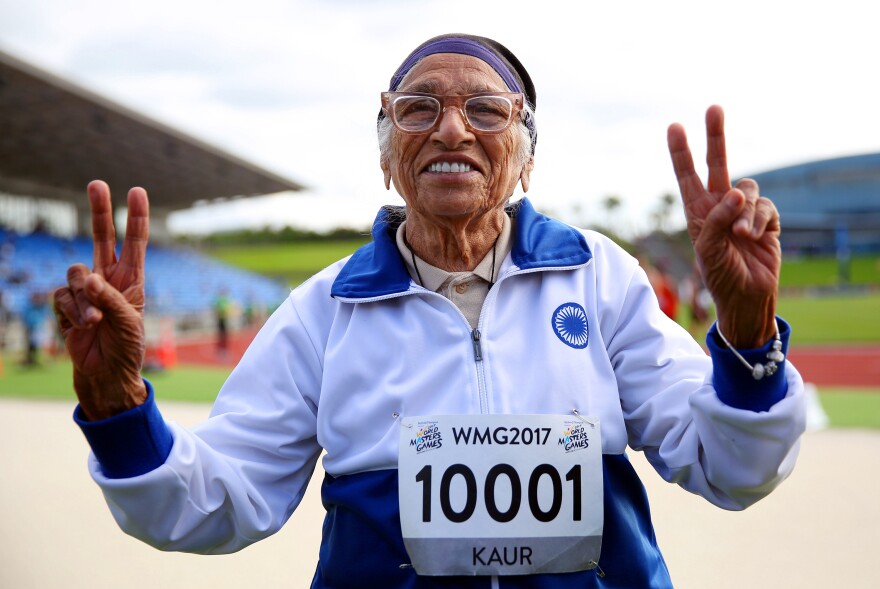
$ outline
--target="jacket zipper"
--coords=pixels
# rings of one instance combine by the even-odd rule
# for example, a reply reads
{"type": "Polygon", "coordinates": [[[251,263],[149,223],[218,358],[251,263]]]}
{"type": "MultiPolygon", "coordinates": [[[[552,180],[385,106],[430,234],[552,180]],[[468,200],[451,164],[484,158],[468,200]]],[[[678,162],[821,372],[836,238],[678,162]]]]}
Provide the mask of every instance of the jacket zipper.
{"type": "Polygon", "coordinates": [[[476,362],[482,362],[482,353],[480,339],[481,335],[479,329],[475,329],[471,332],[472,342],[473,340],[474,357],[476,362]]]}
{"type": "Polygon", "coordinates": [[[471,336],[474,353],[474,357],[477,373],[480,407],[480,411],[483,415],[488,413],[488,395],[485,380],[485,370],[483,360],[481,342],[481,333],[477,327],[471,331],[471,336]]]}

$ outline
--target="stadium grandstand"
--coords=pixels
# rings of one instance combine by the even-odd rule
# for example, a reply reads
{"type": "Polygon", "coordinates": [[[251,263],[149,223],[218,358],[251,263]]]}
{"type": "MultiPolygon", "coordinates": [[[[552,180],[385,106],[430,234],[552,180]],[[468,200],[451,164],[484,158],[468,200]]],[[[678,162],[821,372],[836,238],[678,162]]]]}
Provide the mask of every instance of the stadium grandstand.
{"type": "Polygon", "coordinates": [[[783,229],[781,238],[783,249],[788,253],[847,255],[880,251],[880,153],[874,153],[809,162],[751,175],[758,182],[762,193],[772,199],[779,210],[783,229]]]}
{"type": "Polygon", "coordinates": [[[20,318],[34,293],[48,294],[63,282],[68,265],[79,262],[91,265],[90,219],[85,188],[90,179],[101,178],[112,187],[115,209],[123,208],[128,187],[143,186],[149,192],[151,204],[151,242],[147,254],[147,314],[174,318],[178,324],[198,323],[197,318],[209,316],[214,299],[220,292],[241,304],[272,310],[287,294],[287,285],[222,264],[196,252],[171,246],[166,226],[167,214],[204,202],[300,190],[303,186],[151,119],[0,51],[0,293],[7,318],[20,318]]]}

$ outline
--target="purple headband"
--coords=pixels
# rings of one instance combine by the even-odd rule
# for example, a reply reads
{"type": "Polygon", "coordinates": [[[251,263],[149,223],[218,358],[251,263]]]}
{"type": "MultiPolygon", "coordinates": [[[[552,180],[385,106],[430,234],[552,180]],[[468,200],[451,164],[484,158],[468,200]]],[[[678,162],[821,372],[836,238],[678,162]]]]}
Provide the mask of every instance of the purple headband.
{"type": "Polygon", "coordinates": [[[392,78],[390,91],[396,91],[401,81],[413,66],[422,59],[430,55],[441,53],[451,53],[467,55],[480,59],[492,67],[499,75],[512,92],[524,93],[523,89],[509,68],[500,60],[496,54],[478,42],[464,38],[443,38],[426,45],[414,52],[399,68],[392,78]]]}

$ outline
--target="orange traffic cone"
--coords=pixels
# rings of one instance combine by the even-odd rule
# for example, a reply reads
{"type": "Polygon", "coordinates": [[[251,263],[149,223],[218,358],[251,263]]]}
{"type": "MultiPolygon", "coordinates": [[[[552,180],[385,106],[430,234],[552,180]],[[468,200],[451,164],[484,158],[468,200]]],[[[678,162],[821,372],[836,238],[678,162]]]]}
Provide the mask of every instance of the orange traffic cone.
{"type": "Polygon", "coordinates": [[[164,317],[161,321],[161,330],[159,346],[157,352],[158,359],[163,368],[168,369],[175,367],[177,363],[176,342],[174,324],[172,319],[164,317]]]}

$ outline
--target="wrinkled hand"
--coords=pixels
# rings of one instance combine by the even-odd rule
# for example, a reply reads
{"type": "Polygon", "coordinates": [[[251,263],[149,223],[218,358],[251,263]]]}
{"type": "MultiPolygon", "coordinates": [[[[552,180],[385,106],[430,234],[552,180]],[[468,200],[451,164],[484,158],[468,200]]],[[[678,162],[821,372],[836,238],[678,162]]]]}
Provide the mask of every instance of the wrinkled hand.
{"type": "Polygon", "coordinates": [[[132,188],[128,194],[128,216],[126,234],[120,257],[117,261],[115,246],[115,231],[109,187],[103,181],[93,181],[87,186],[91,209],[94,249],[94,267],[91,271],[84,264],[75,264],[68,269],[67,286],[57,289],[54,296],[54,306],[60,329],[73,364],[74,388],[86,417],[91,421],[107,418],[143,403],[146,398],[146,389],[140,376],[145,350],[143,313],[144,301],[144,268],[149,226],[149,206],[146,192],[141,188],[132,188]]]}
{"type": "Polygon", "coordinates": [[[719,327],[735,348],[752,348],[762,346],[774,336],[777,289],[781,264],[780,227],[778,211],[770,200],[760,196],[757,183],[750,179],[739,180],[732,188],[727,166],[723,114],[721,107],[712,105],[706,113],[708,184],[706,188],[696,173],[684,129],[680,124],[672,124],[668,130],[668,143],[685,210],[688,230],[705,284],[715,300],[719,327]]]}

